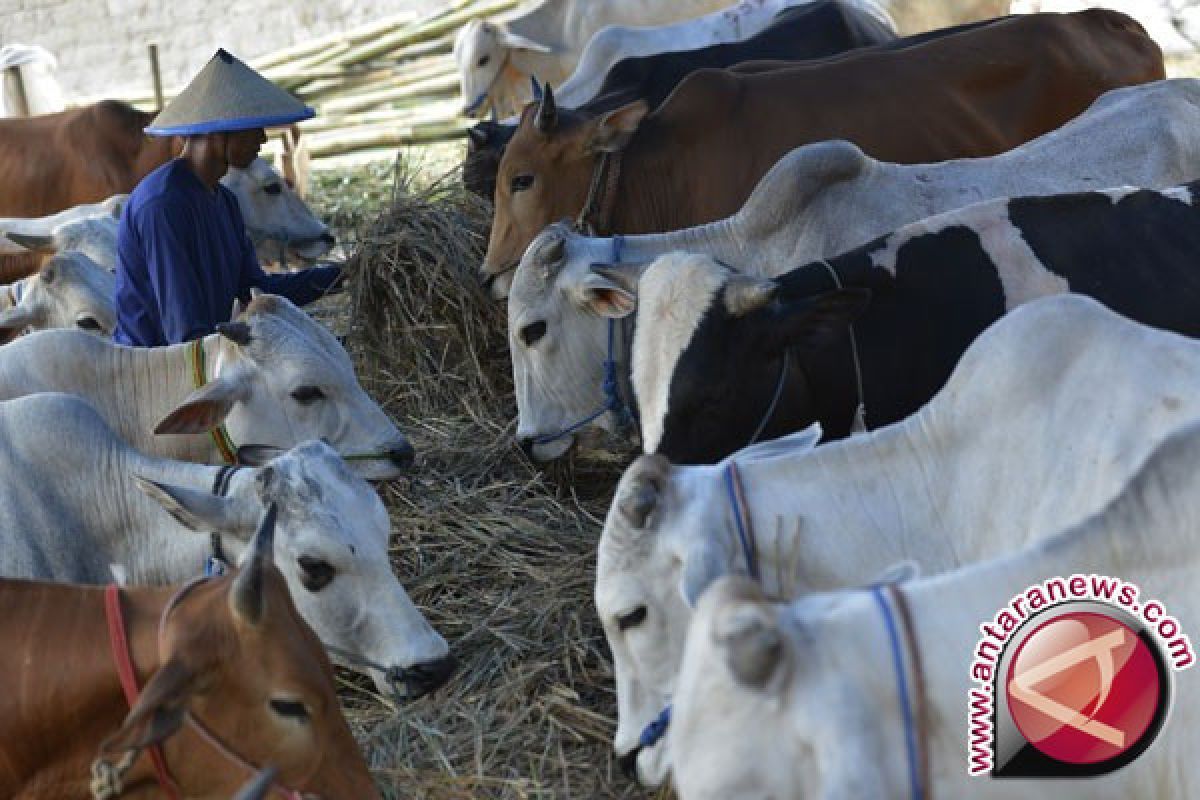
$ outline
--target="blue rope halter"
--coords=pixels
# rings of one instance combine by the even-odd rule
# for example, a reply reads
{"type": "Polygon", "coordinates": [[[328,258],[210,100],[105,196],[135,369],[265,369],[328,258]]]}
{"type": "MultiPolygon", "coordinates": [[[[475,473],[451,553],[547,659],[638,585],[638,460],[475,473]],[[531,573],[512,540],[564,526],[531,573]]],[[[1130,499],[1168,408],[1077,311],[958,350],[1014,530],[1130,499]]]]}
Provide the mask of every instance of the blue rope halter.
{"type": "MultiPolygon", "coordinates": [[[[621,426],[639,423],[636,411],[622,396],[617,368],[615,336],[617,320],[610,318],[607,322],[607,352],[603,364],[603,375],[601,387],[605,399],[601,406],[577,422],[555,433],[542,435],[534,439],[534,444],[546,444],[569,436],[588,425],[606,413],[615,413],[621,426]]],[[[620,235],[613,235],[611,265],[620,266],[620,258],[625,238],[620,235]]]]}
{"type": "Polygon", "coordinates": [[[904,667],[904,649],[901,645],[897,621],[884,593],[888,591],[899,609],[913,662],[914,679],[920,682],[920,670],[910,623],[902,605],[903,600],[899,587],[889,584],[885,586],[875,585],[871,587],[871,592],[882,614],[887,632],[897,683],[903,722],[910,790],[910,797],[914,800],[926,800],[928,787],[927,782],[927,753],[922,750],[914,719],[920,712],[919,708],[914,713],[913,695],[918,692],[910,692],[908,677],[904,667]]]}

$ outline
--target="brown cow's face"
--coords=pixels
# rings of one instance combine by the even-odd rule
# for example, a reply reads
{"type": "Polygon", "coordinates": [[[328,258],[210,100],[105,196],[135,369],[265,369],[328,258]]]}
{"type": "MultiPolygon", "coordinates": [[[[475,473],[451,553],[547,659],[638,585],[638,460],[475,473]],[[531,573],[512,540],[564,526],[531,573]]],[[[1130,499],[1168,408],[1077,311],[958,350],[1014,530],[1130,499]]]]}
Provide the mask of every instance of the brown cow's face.
{"type": "MultiPolygon", "coordinates": [[[[517,130],[500,161],[495,192],[495,208],[491,235],[483,269],[485,279],[496,280],[502,273],[508,278],[527,247],[541,230],[553,222],[566,218],[575,218],[584,206],[597,156],[604,152],[615,152],[624,148],[647,111],[645,102],[638,102],[592,119],[584,119],[570,112],[546,114],[544,107],[527,106],[517,130]]],[[[509,280],[493,283],[493,295],[505,298],[509,280]]]]}
{"type": "MultiPolygon", "coordinates": [[[[211,731],[225,746],[252,765],[278,767],[280,784],[325,798],[379,798],[338,704],[332,670],[321,643],[296,612],[283,579],[270,561],[273,544],[260,533],[239,573],[192,589],[169,616],[159,645],[163,661],[120,731],[104,745],[109,754],[162,741],[168,766],[188,797],[230,797],[247,778],[246,769],[201,740],[184,715],[185,711],[211,731]]],[[[274,523],[269,512],[263,526],[274,523]]]]}

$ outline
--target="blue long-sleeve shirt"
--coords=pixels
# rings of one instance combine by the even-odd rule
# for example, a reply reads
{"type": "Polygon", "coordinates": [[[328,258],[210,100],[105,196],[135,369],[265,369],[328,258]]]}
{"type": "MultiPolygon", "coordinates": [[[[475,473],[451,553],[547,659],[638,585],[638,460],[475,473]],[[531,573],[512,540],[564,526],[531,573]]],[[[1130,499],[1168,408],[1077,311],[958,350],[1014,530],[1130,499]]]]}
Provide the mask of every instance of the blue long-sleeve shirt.
{"type": "Polygon", "coordinates": [[[212,333],[218,323],[229,321],[234,299],[248,300],[250,287],[287,297],[299,306],[316,300],[335,283],[340,273],[339,267],[319,267],[293,274],[266,274],[260,267],[234,194],[221,184],[212,193],[182,160],[176,158],[149,174],[134,190],[120,218],[117,241],[116,301],[117,323],[114,338],[118,343],[137,346],[160,346],[188,341],[212,333]]]}

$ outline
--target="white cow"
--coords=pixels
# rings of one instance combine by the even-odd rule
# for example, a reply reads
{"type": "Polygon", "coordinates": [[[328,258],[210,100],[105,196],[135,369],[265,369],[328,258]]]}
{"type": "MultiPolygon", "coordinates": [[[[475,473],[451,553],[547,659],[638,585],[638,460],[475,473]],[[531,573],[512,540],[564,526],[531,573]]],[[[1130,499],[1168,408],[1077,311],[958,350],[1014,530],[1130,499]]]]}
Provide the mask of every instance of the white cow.
{"type": "Polygon", "coordinates": [[[0,286],[0,343],[22,332],[58,328],[73,328],[105,338],[110,338],[116,326],[115,295],[115,276],[82,252],[70,251],[52,256],[35,274],[6,286],[0,286]]]}
{"type": "Polygon", "coordinates": [[[817,448],[811,430],[748,448],[714,466],[673,467],[661,456],[642,456],[623,474],[598,547],[595,601],[614,659],[618,707],[615,749],[648,784],[661,782],[669,766],[663,744],[639,750],[639,734],[675,694],[684,637],[694,601],[718,576],[748,572],[726,481],[728,464],[737,463],[765,592],[783,598],[870,582],[896,562],[914,560],[924,572],[940,572],[1005,553],[1071,525],[1113,498],[1160,439],[1200,415],[1200,343],[1130,322],[1086,297],[1067,295],[1031,302],[998,321],[967,350],[944,389],[923,410],[902,422],[817,448]]]}
{"type": "Polygon", "coordinates": [[[1136,20],[1167,55],[1181,56],[1194,53],[1200,39],[1200,3],[1195,0],[1012,0],[1009,13],[1022,14],[1045,12],[1070,13],[1090,8],[1106,8],[1122,12],[1136,20]]]}
{"type": "Polygon", "coordinates": [[[166,458],[203,463],[226,461],[240,442],[290,447],[308,439],[325,438],[367,478],[394,478],[413,460],[412,446],[358,383],[349,356],[334,336],[283,297],[259,294],[236,321],[218,326],[220,331],[190,343],[158,348],[129,348],[71,330],[43,331],[26,336],[0,349],[0,400],[46,391],[61,391],[86,397],[122,438],[141,451],[166,458]]]}
{"type": "Polygon", "coordinates": [[[585,45],[594,34],[606,25],[660,25],[697,17],[731,4],[730,0],[538,0],[502,22],[471,20],[459,30],[452,50],[460,76],[464,114],[482,117],[491,109],[501,117],[513,114],[532,98],[531,79],[558,85],[567,79],[576,68],[585,45]]]}
{"type": "MultiPolygon", "coordinates": [[[[236,195],[246,228],[261,262],[310,264],[328,253],[335,241],[328,229],[273,167],[258,157],[245,170],[231,166],[220,182],[236,195]]],[[[44,253],[79,250],[98,263],[115,270],[118,221],[128,196],[121,194],[98,203],[82,205],[40,218],[0,218],[0,255],[22,254],[29,250],[44,253]]]]}
{"type": "Polygon", "coordinates": [[[80,252],[92,261],[111,271],[116,269],[116,242],[119,217],[129,195],[119,194],[98,203],[80,205],[48,216],[36,218],[0,218],[0,255],[22,255],[28,252],[48,254],[70,251],[80,252]]]}
{"type": "MultiPolygon", "coordinates": [[[[751,37],[768,27],[779,13],[789,8],[807,3],[812,0],[740,0],[736,4],[694,19],[652,27],[634,27],[622,25],[611,25],[602,29],[589,40],[574,71],[568,80],[555,90],[555,99],[561,107],[578,108],[597,95],[610,69],[621,60],[664,53],[699,49],[713,45],[741,41],[751,37]]],[[[896,31],[895,23],[886,12],[871,0],[848,0],[848,4],[861,8],[875,16],[888,29],[896,31]]]]}
{"type": "MultiPolygon", "coordinates": [[[[1078,118],[1059,129],[1008,152],[992,157],[910,166],[875,161],[847,141],[822,142],[798,148],[782,159],[761,181],[738,214],[710,224],[671,233],[590,239],[555,224],[532,241],[515,273],[508,301],[508,322],[518,409],[518,439],[531,441],[552,435],[583,419],[604,403],[602,365],[607,353],[607,314],[621,302],[619,287],[594,273],[592,264],[619,264],[634,272],[663,254],[679,250],[707,254],[748,274],[773,276],[819,258],[831,257],[916,220],[991,198],[1051,194],[1120,185],[1166,187],[1192,179],[1200,159],[1200,80],[1180,79],[1107,92],[1078,118]]],[[[537,460],[553,460],[566,452],[579,434],[531,446],[537,460]]],[[[615,421],[606,413],[592,424],[611,431],[615,421]]],[[[628,381],[627,360],[618,352],[622,380],[628,381]]],[[[631,321],[618,341],[627,346],[631,321]]]]}
{"type": "MultiPolygon", "coordinates": [[[[1200,428],[1193,424],[1164,441],[1104,511],[1056,536],[1010,556],[900,586],[921,656],[921,680],[925,702],[919,710],[930,722],[920,742],[928,754],[930,781],[924,796],[950,798],[1054,797],[1059,800],[1086,800],[1134,797],[1189,798],[1200,795],[1200,779],[1194,769],[1200,711],[1200,672],[1194,665],[1200,598],[1195,589],[1200,567],[1200,428]],[[1043,779],[1003,780],[968,776],[968,700],[980,629],[1028,589],[1050,579],[1083,574],[1118,578],[1141,589],[1137,604],[1155,599],[1178,624],[1173,630],[1134,611],[1171,670],[1170,710],[1152,746],[1127,766],[1088,780],[1043,779]]],[[[787,605],[771,605],[753,586],[732,577],[716,584],[701,599],[688,632],[671,724],[670,754],[681,800],[723,800],[734,797],[807,798],[911,798],[901,692],[883,612],[874,593],[860,590],[808,597],[787,605]]],[[[1059,481],[1053,480],[1022,496],[1030,504],[1053,503],[1059,481]]],[[[1027,615],[1032,602],[1018,606],[1027,615]]]]}
{"type": "MultiPolygon", "coordinates": [[[[64,394],[40,394],[0,403],[0,470],[8,477],[0,488],[0,575],[78,583],[174,584],[201,574],[214,551],[232,565],[243,556],[267,505],[276,504],[275,562],[285,577],[296,607],[324,643],[351,654],[350,665],[361,669],[354,656],[406,674],[417,691],[433,688],[449,674],[448,647],[413,604],[388,565],[390,522],[382,501],[366,481],[355,475],[328,445],[314,440],[282,453],[258,468],[229,468],[198,465],[145,456],[123,442],[84,399],[64,394]]],[[[399,690],[380,669],[364,669],[387,694],[399,690]]]]}

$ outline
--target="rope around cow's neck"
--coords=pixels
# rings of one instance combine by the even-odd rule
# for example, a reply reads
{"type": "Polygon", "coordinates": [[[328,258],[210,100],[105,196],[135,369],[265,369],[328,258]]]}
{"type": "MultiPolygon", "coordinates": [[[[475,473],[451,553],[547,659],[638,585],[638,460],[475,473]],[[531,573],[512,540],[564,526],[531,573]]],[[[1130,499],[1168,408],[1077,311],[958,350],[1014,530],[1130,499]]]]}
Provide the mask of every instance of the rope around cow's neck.
{"type": "MultiPolygon", "coordinates": [[[[591,423],[606,413],[613,412],[618,418],[618,424],[622,426],[639,424],[638,414],[634,401],[627,402],[622,395],[616,355],[616,336],[617,320],[611,318],[607,319],[607,346],[606,357],[602,364],[603,374],[601,386],[605,400],[597,409],[578,421],[554,433],[542,435],[534,439],[534,444],[546,444],[569,436],[591,423]]],[[[611,240],[612,246],[611,265],[620,266],[621,253],[624,243],[624,236],[614,235],[611,240]]]]}
{"type": "MultiPolygon", "coordinates": [[[[192,373],[194,389],[199,389],[207,384],[206,352],[203,338],[196,338],[188,348],[189,359],[192,373]]],[[[212,440],[225,464],[230,465],[237,463],[237,450],[223,423],[211,429],[210,433],[212,440]]]]}
{"type": "MultiPolygon", "coordinates": [[[[850,345],[855,376],[856,394],[857,402],[851,424],[851,433],[858,433],[867,431],[865,420],[865,396],[863,384],[861,365],[854,327],[851,322],[848,327],[850,345]]],[[[827,260],[821,259],[816,262],[825,267],[832,278],[837,289],[841,291],[844,287],[836,271],[827,260]]]]}
{"type": "Polygon", "coordinates": [[[893,584],[871,586],[871,593],[883,617],[895,672],[904,730],[906,757],[911,800],[929,800],[933,791],[930,782],[930,755],[928,747],[927,706],[924,693],[924,670],[907,601],[900,586],[893,584]],[[911,688],[904,665],[906,651],[912,674],[911,688]],[[893,617],[893,605],[897,613],[893,617]]]}
{"type": "MultiPolygon", "coordinates": [[[[120,588],[114,584],[105,588],[105,609],[112,652],[124,694],[131,709],[135,706],[139,693],[123,615],[120,605],[120,588]]],[[[102,757],[93,762],[91,790],[94,800],[113,800],[121,795],[123,778],[135,761],[140,750],[135,749],[126,753],[118,763],[112,764],[102,757]]],[[[260,770],[230,748],[188,710],[184,716],[186,723],[205,741],[227,759],[255,775],[260,770]]],[[[167,619],[172,611],[181,604],[185,596],[208,578],[198,577],[180,587],[163,608],[157,630],[158,651],[164,652],[167,619]]],[[[149,748],[157,779],[168,798],[178,798],[182,796],[177,784],[172,780],[160,747],[155,745],[149,748]]],[[[273,783],[271,789],[288,800],[302,800],[301,792],[273,783]]]]}

